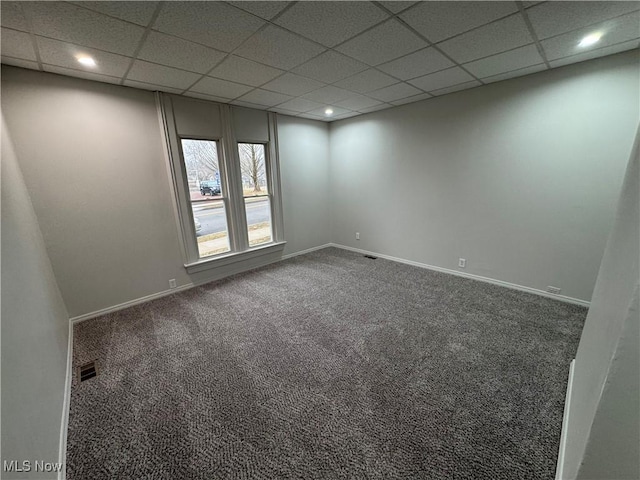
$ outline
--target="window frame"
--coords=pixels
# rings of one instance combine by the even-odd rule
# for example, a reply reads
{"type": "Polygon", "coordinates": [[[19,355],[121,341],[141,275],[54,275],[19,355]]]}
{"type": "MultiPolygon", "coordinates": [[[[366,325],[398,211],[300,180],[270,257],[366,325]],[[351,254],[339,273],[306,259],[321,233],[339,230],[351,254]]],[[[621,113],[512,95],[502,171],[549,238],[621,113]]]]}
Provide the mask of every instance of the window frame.
{"type": "Polygon", "coordinates": [[[156,100],[164,143],[168,170],[170,176],[174,210],[185,267],[188,273],[194,273],[267,254],[283,250],[285,244],[284,235],[277,140],[277,118],[274,112],[266,112],[269,141],[260,140],[236,139],[232,119],[232,106],[188,97],[187,100],[219,107],[222,130],[221,135],[191,135],[178,132],[172,99],[173,95],[156,92],[156,100]],[[230,251],[201,258],[199,253],[182,144],[182,140],[193,140],[216,141],[221,183],[223,187],[222,201],[224,202],[230,251]],[[249,246],[247,222],[238,147],[239,143],[253,143],[265,145],[265,164],[270,204],[272,241],[254,246],[249,246]]]}

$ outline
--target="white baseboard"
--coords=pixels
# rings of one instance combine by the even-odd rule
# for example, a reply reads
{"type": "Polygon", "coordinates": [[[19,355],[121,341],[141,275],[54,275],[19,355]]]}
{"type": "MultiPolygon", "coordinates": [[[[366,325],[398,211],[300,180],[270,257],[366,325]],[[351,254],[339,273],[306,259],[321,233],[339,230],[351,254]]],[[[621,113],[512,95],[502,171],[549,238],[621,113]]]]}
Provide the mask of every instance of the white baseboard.
{"type": "Polygon", "coordinates": [[[190,283],[179,286],[179,287],[166,290],[135,299],[113,306],[109,307],[85,314],[70,318],[70,323],[74,324],[100,316],[111,313],[160,298],[192,288],[197,285],[190,283]]]}
{"type": "Polygon", "coordinates": [[[335,245],[328,243],[327,244],[321,245],[297,252],[291,254],[285,255],[280,260],[284,260],[306,254],[323,249],[330,247],[335,245]]]}
{"type": "Polygon", "coordinates": [[[490,278],[449,269],[400,258],[378,253],[355,248],[339,244],[331,244],[330,246],[354,252],[378,257],[393,261],[418,267],[449,274],[467,278],[497,285],[512,289],[535,294],[541,296],[558,300],[569,303],[587,307],[590,307],[590,302],[584,300],[566,296],[553,294],[542,290],[490,278]]]}
{"type": "MultiPolygon", "coordinates": [[[[171,289],[166,290],[135,299],[116,305],[74,317],[70,318],[70,322],[73,324],[128,308],[183,291],[220,279],[216,278],[208,279],[201,282],[193,282],[171,289]]],[[[332,244],[325,244],[282,256],[276,260],[265,262],[257,266],[253,265],[246,268],[246,271],[280,261],[288,259],[332,246],[332,244]]],[[[229,273],[230,276],[238,273],[242,273],[242,271],[229,273]]]]}
{"type": "Polygon", "coordinates": [[[60,435],[59,454],[58,462],[63,466],[58,474],[58,480],[65,480],[66,476],[66,464],[67,436],[69,415],[72,375],[73,351],[73,324],[69,324],[68,344],[66,370],[65,386],[63,402],[63,409],[62,414],[60,435]]]}
{"type": "Polygon", "coordinates": [[[555,480],[564,480],[564,462],[567,440],[567,432],[569,419],[572,394],[572,385],[574,376],[575,364],[575,359],[573,359],[570,365],[564,409],[561,435],[557,463],[555,480]]]}

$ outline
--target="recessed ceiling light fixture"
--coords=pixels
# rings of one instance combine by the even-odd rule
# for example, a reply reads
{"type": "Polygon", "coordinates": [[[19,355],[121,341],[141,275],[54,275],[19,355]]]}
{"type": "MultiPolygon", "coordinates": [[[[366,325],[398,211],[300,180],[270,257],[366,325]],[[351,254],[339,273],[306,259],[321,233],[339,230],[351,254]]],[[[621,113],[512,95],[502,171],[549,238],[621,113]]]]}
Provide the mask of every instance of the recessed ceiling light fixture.
{"type": "Polygon", "coordinates": [[[325,111],[325,113],[328,117],[329,116],[333,114],[333,109],[329,108],[328,107],[325,111]]]}
{"type": "Polygon", "coordinates": [[[76,57],[78,62],[85,66],[90,67],[94,67],[97,65],[96,64],[95,60],[91,57],[83,55],[81,55],[76,57]]]}
{"type": "Polygon", "coordinates": [[[598,42],[602,36],[602,32],[595,32],[586,36],[579,42],[578,46],[581,47],[588,47],[598,42]]]}

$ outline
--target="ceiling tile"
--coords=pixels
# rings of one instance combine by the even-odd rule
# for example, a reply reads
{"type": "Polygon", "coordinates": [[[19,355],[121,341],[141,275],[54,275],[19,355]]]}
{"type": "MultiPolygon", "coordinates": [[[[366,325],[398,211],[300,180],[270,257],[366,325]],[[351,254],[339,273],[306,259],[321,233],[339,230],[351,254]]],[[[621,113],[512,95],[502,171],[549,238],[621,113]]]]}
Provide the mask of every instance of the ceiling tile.
{"type": "Polygon", "coordinates": [[[335,83],[335,86],[360,93],[366,93],[375,90],[397,83],[397,80],[375,69],[369,69],[335,83]]]}
{"type": "Polygon", "coordinates": [[[35,34],[119,54],[130,56],[134,53],[144,33],[144,28],[119,20],[73,5],[61,2],[25,2],[24,7],[31,17],[33,30],[35,34]]]}
{"type": "Polygon", "coordinates": [[[337,106],[346,108],[352,110],[360,110],[364,108],[372,107],[380,104],[381,102],[379,100],[373,99],[364,95],[360,95],[358,94],[336,103],[337,106]]]}
{"type": "Polygon", "coordinates": [[[299,96],[325,86],[325,84],[321,82],[305,77],[296,75],[291,73],[287,73],[279,77],[262,86],[265,89],[281,93],[289,94],[295,96],[299,96]]]}
{"type": "Polygon", "coordinates": [[[232,99],[217,96],[200,93],[196,92],[189,91],[182,94],[188,97],[201,99],[221,103],[229,103],[232,99]]]}
{"type": "Polygon", "coordinates": [[[292,72],[327,83],[332,83],[361,71],[367,69],[367,65],[352,59],[333,51],[328,51],[320,55],[294,69],[292,72]]]}
{"type": "Polygon", "coordinates": [[[332,104],[338,102],[347,98],[353,95],[353,92],[342,89],[332,86],[327,86],[316,90],[304,95],[304,98],[324,104],[332,104]]]}
{"type": "Polygon", "coordinates": [[[138,55],[139,59],[199,73],[206,73],[216,64],[223,59],[226,54],[222,52],[185,40],[159,32],[151,31],[146,39],[142,48],[138,55]]]}
{"type": "Polygon", "coordinates": [[[336,117],[345,114],[351,113],[351,110],[344,108],[333,106],[329,107],[333,110],[333,112],[330,117],[325,114],[325,111],[327,107],[323,106],[324,107],[307,112],[307,113],[312,115],[316,115],[320,117],[325,117],[328,119],[336,117]]]}
{"type": "Polygon", "coordinates": [[[7,1],[2,1],[0,4],[0,14],[1,26],[28,32],[28,27],[25,16],[24,18],[21,2],[7,1]]]}
{"type": "Polygon", "coordinates": [[[323,116],[315,115],[307,113],[303,113],[296,115],[300,118],[303,118],[328,122],[329,120],[323,116]]]}
{"type": "Polygon", "coordinates": [[[274,106],[276,107],[271,107],[267,109],[270,111],[275,112],[281,114],[292,116],[296,116],[301,112],[298,112],[282,108],[279,106],[274,106]]]}
{"type": "Polygon", "coordinates": [[[47,72],[78,78],[106,83],[115,84],[119,84],[121,78],[97,74],[89,72],[55,66],[49,65],[43,65],[43,70],[47,72]]]}
{"type": "Polygon", "coordinates": [[[636,39],[640,37],[640,12],[636,12],[630,14],[618,17],[587,28],[577,30],[542,41],[541,44],[549,61],[569,56],[586,53],[588,51],[636,39]],[[595,30],[603,32],[603,35],[599,42],[590,47],[585,48],[578,46],[581,38],[595,30]]]}
{"type": "Polygon", "coordinates": [[[387,109],[393,107],[393,105],[386,103],[381,103],[378,105],[357,110],[359,111],[357,112],[364,113],[370,113],[376,111],[387,109]]]}
{"type": "Polygon", "coordinates": [[[474,80],[472,76],[459,67],[455,67],[448,69],[411,80],[410,83],[420,88],[425,91],[432,91],[474,80]]]}
{"type": "Polygon", "coordinates": [[[236,98],[248,92],[254,88],[252,87],[210,77],[206,77],[202,79],[192,87],[190,88],[190,92],[201,93],[218,97],[231,99],[236,98]]]}
{"type": "Polygon", "coordinates": [[[1,28],[1,49],[2,55],[18,58],[26,60],[36,61],[36,57],[30,35],[27,33],[6,28],[1,28]]]}
{"type": "Polygon", "coordinates": [[[619,43],[614,45],[586,52],[580,54],[562,58],[558,60],[549,61],[552,68],[571,64],[604,56],[622,52],[628,50],[640,48],[640,40],[635,40],[619,43]]]}
{"type": "Polygon", "coordinates": [[[232,55],[228,57],[209,74],[210,76],[239,83],[255,86],[259,86],[280,75],[285,72],[281,70],[239,57],[232,55]]]}
{"type": "Polygon", "coordinates": [[[478,80],[472,80],[474,81],[466,82],[461,84],[455,85],[441,89],[436,90],[431,92],[432,95],[437,96],[445,95],[459,91],[468,89],[476,87],[482,85],[478,80]]]}
{"type": "Polygon", "coordinates": [[[377,99],[390,103],[399,99],[423,93],[414,87],[405,83],[400,83],[369,93],[369,95],[377,99]]]}
{"type": "Polygon", "coordinates": [[[255,16],[221,2],[207,2],[174,1],[165,3],[154,25],[154,29],[171,34],[227,52],[233,50],[262,26],[264,22],[255,16]]]}
{"type": "Polygon", "coordinates": [[[153,91],[160,91],[177,94],[181,93],[184,89],[178,89],[170,87],[159,85],[151,84],[143,82],[139,82],[130,80],[125,80],[124,85],[131,87],[136,88],[153,91]]]}
{"type": "Polygon", "coordinates": [[[522,4],[525,9],[544,2],[540,1],[522,1],[522,4]]]}
{"type": "Polygon", "coordinates": [[[290,2],[284,1],[234,1],[229,3],[234,6],[244,10],[265,19],[270,20],[285,8],[290,2]]]}
{"type": "Polygon", "coordinates": [[[526,67],[543,63],[543,60],[534,44],[523,47],[520,47],[509,51],[469,63],[465,64],[464,67],[475,76],[482,78],[526,67]]]}
{"type": "Polygon", "coordinates": [[[331,121],[335,121],[353,117],[358,116],[361,114],[358,112],[352,112],[354,111],[338,115],[333,115],[326,120],[331,121]]]}
{"type": "Polygon", "coordinates": [[[400,15],[402,19],[432,42],[438,42],[509,15],[518,11],[516,3],[512,1],[429,1],[423,2],[400,15]]]}
{"type": "Polygon", "coordinates": [[[484,78],[481,80],[485,83],[491,83],[518,77],[530,74],[539,72],[547,69],[546,64],[539,64],[508,72],[484,78]]]}
{"type": "Polygon", "coordinates": [[[230,102],[232,105],[261,110],[263,110],[267,108],[266,106],[249,102],[243,101],[239,99],[237,99],[230,102]]]}
{"type": "Polygon", "coordinates": [[[636,1],[593,1],[579,2],[570,1],[566,2],[546,2],[540,5],[528,9],[527,13],[535,32],[539,39],[543,39],[607,20],[640,9],[640,4],[636,1]]]}
{"type": "Polygon", "coordinates": [[[427,46],[427,43],[413,33],[396,20],[392,19],[348,41],[344,44],[338,47],[337,50],[359,60],[373,66],[389,61],[427,46]]]}
{"type": "Polygon", "coordinates": [[[114,17],[144,26],[147,26],[152,19],[154,13],[157,6],[158,2],[154,1],[81,1],[79,2],[70,2],[77,5],[114,17]]]}
{"type": "Polygon", "coordinates": [[[432,95],[431,95],[427,93],[422,93],[424,94],[421,94],[409,97],[395,101],[389,102],[395,106],[398,106],[416,102],[432,98],[432,95]]]}
{"type": "Polygon", "coordinates": [[[322,107],[322,104],[320,103],[303,98],[294,98],[294,99],[284,103],[278,106],[279,108],[297,112],[305,112],[316,109],[322,107]]]}
{"type": "Polygon", "coordinates": [[[388,1],[381,1],[380,3],[386,8],[392,12],[397,14],[397,13],[402,11],[417,3],[418,2],[412,1],[399,1],[401,0],[395,1],[392,0],[388,1]]]}
{"type": "Polygon", "coordinates": [[[137,81],[181,89],[186,89],[201,77],[201,75],[173,68],[146,62],[140,60],[136,60],[128,74],[126,79],[137,81]]]}
{"type": "Polygon", "coordinates": [[[82,47],[68,43],[41,37],[36,37],[42,63],[78,70],[85,71],[88,73],[112,76],[121,78],[126,72],[131,62],[131,58],[88,48],[82,47]],[[80,55],[89,56],[95,60],[97,66],[89,68],[84,68],[75,58],[80,55]]]}
{"type": "Polygon", "coordinates": [[[240,56],[282,69],[288,70],[300,64],[321,53],[325,48],[275,26],[270,25],[254,35],[239,48],[234,53],[240,56]]]}
{"type": "Polygon", "coordinates": [[[402,80],[406,80],[438,71],[451,67],[455,64],[439,52],[434,47],[430,47],[378,66],[379,69],[392,75],[402,80]]]}
{"type": "Polygon", "coordinates": [[[517,14],[471,31],[446,41],[438,45],[442,50],[459,63],[463,63],[525,45],[534,42],[521,15],[517,14]]]}
{"type": "Polygon", "coordinates": [[[264,106],[272,106],[277,105],[292,99],[291,96],[282,94],[260,89],[256,89],[238,98],[237,100],[264,106]]]}
{"type": "Polygon", "coordinates": [[[350,1],[328,2],[313,1],[309,2],[298,2],[278,18],[275,23],[324,45],[332,47],[354,36],[388,17],[382,10],[371,3],[350,1]]]}
{"type": "Polygon", "coordinates": [[[2,64],[14,66],[23,68],[39,70],[39,66],[37,62],[33,61],[19,59],[10,57],[2,56],[1,62],[2,64]]]}

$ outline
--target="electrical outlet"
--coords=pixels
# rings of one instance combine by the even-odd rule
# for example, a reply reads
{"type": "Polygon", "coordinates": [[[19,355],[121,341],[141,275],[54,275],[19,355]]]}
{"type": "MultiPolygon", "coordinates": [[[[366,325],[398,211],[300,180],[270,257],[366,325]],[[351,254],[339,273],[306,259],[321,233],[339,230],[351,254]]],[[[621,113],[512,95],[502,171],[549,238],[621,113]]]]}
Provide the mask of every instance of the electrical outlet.
{"type": "Polygon", "coordinates": [[[556,294],[560,294],[561,290],[562,289],[557,287],[551,286],[547,286],[547,292],[549,293],[556,294]]]}
{"type": "Polygon", "coordinates": [[[177,284],[176,286],[176,280],[174,279],[170,279],[169,282],[169,286],[171,289],[176,288],[177,284]]]}
{"type": "Polygon", "coordinates": [[[462,258],[459,258],[458,266],[461,268],[465,268],[466,264],[466,259],[462,258]]]}
{"type": "Polygon", "coordinates": [[[355,235],[356,240],[360,240],[360,233],[358,232],[356,232],[355,235]]]}

